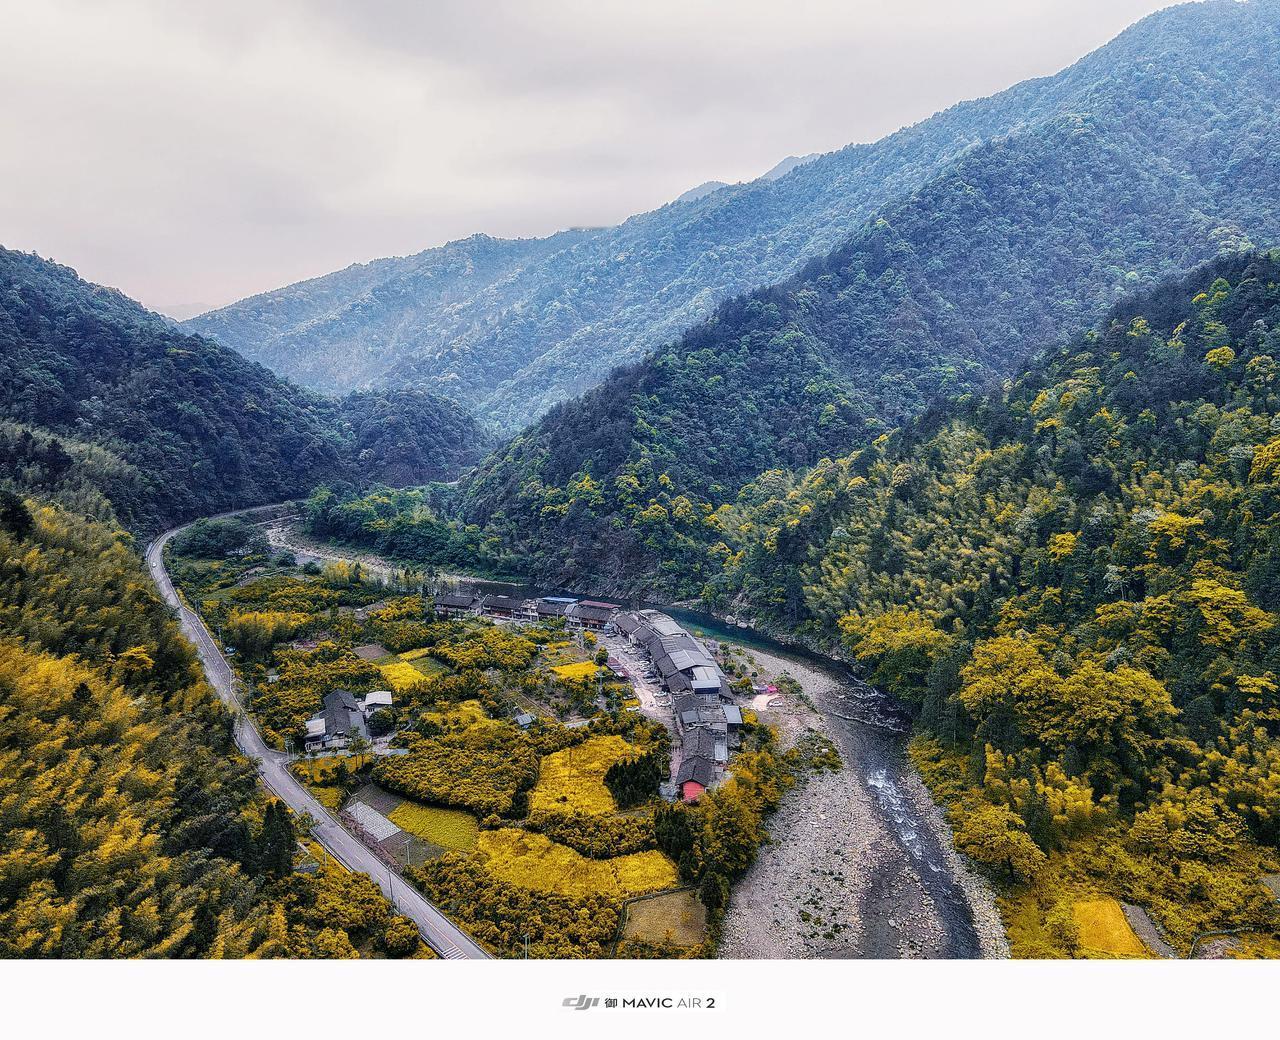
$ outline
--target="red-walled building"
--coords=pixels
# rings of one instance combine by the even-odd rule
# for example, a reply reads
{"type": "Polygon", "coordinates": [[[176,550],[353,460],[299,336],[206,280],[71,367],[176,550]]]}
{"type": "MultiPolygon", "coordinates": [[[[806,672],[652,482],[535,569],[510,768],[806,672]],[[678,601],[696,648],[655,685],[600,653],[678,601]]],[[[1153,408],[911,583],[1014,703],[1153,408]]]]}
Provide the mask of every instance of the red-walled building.
{"type": "Polygon", "coordinates": [[[707,759],[699,756],[691,756],[683,760],[676,776],[676,784],[682,799],[687,802],[696,801],[715,779],[715,768],[713,763],[707,759]]]}

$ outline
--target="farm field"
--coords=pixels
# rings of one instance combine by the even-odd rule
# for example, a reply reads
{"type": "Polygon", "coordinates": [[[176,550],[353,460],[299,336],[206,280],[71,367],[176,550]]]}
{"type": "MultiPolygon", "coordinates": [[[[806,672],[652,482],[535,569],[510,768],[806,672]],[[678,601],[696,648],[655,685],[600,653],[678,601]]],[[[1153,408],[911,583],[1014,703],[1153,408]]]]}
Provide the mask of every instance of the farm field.
{"type": "Polygon", "coordinates": [[[706,930],[706,910],[693,891],[688,889],[637,899],[627,904],[623,939],[657,944],[668,943],[683,947],[696,947],[704,941],[706,930]]]}
{"type": "Polygon", "coordinates": [[[604,814],[618,811],[615,801],[602,779],[611,765],[631,754],[635,749],[619,735],[595,736],[578,746],[546,756],[542,759],[539,779],[530,796],[530,807],[534,810],[565,810],[595,814],[604,814]]]}
{"type": "MultiPolygon", "coordinates": [[[[614,949],[625,901],[676,889],[681,884],[674,859],[655,849],[652,808],[623,813],[602,778],[614,763],[668,742],[665,729],[638,717],[621,717],[620,707],[633,692],[608,678],[597,684],[596,640],[565,639],[563,621],[517,628],[476,619],[427,621],[420,597],[388,598],[385,588],[339,573],[314,575],[294,567],[241,580],[242,562],[233,567],[191,569],[192,599],[207,606],[211,625],[243,628],[236,665],[255,689],[250,709],[275,746],[300,743],[299,731],[332,689],[392,690],[400,729],[393,756],[304,756],[290,767],[326,809],[424,888],[479,930],[507,951],[516,928],[533,932],[538,955],[601,955],[614,949]],[[541,834],[515,820],[542,811],[551,829],[541,834]],[[512,811],[512,820],[480,828],[481,817],[512,811]],[[528,710],[538,721],[521,728],[511,716],[528,710]],[[593,723],[590,729],[563,726],[565,719],[593,723]],[[216,583],[224,598],[200,596],[216,583]]],[[[670,949],[693,953],[701,944],[700,908],[679,897],[642,909],[637,942],[661,949],[669,932],[685,944],[670,949]]]]}
{"type": "Polygon", "coordinates": [[[430,656],[431,648],[423,647],[398,653],[392,653],[379,657],[373,662],[394,691],[401,692],[426,679],[449,673],[451,668],[430,656]]]}
{"type": "Polygon", "coordinates": [[[430,656],[431,648],[425,647],[402,652],[398,656],[399,660],[409,663],[425,675],[429,677],[436,675],[448,673],[450,669],[443,663],[430,656]]]}
{"type": "Polygon", "coordinates": [[[557,675],[564,679],[577,680],[593,678],[598,671],[598,667],[592,660],[554,666],[551,670],[557,675]]]}
{"type": "Polygon", "coordinates": [[[441,710],[424,713],[424,717],[446,729],[467,729],[473,726],[493,724],[497,721],[488,717],[479,701],[467,700],[445,707],[441,710]]]}
{"type": "Polygon", "coordinates": [[[478,825],[474,816],[465,812],[424,805],[406,799],[387,814],[389,820],[403,830],[431,844],[446,850],[463,852],[472,850],[476,845],[478,834],[478,825]]]}
{"type": "Polygon", "coordinates": [[[1122,958],[1148,958],[1150,954],[1146,947],[1132,930],[1119,903],[1110,897],[1076,902],[1073,907],[1073,915],[1079,934],[1079,940],[1082,951],[1089,955],[1122,958]]]}
{"type": "Polygon", "coordinates": [[[403,692],[426,678],[425,674],[412,664],[397,659],[376,665],[394,692],[403,692]]]}
{"type": "Polygon", "coordinates": [[[651,851],[598,860],[588,858],[541,835],[513,828],[481,832],[476,848],[491,874],[508,883],[532,890],[577,897],[599,894],[618,899],[674,887],[679,884],[675,864],[660,852],[651,851]]]}

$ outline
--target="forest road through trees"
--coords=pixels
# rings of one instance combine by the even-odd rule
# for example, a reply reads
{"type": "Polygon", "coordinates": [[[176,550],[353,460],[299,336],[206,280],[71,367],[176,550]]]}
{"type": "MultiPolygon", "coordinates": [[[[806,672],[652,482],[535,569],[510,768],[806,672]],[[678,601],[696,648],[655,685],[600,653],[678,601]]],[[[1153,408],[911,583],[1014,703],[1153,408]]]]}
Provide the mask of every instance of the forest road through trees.
{"type": "Polygon", "coordinates": [[[460,929],[406,881],[397,879],[379,858],[339,824],[288,770],[288,757],[267,747],[253,722],[241,708],[234,689],[234,671],[198,616],[183,604],[164,566],[163,547],[189,524],[162,533],[146,548],[146,566],[164,601],[177,611],[182,631],[197,650],[208,681],[235,716],[235,740],[244,754],[254,761],[264,786],[298,815],[308,814],[317,822],[310,835],[350,870],[366,874],[376,883],[396,909],[414,922],[427,945],[444,959],[486,959],[490,955],[460,929]]]}

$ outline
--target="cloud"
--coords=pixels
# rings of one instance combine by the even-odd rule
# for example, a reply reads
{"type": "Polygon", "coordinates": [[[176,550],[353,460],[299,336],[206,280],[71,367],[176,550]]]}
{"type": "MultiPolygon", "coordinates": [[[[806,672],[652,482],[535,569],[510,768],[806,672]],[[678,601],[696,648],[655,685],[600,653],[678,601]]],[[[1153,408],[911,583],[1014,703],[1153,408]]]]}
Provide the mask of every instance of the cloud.
{"type": "Polygon", "coordinates": [[[1052,73],[1162,3],[1145,0],[901,0],[897,3],[653,0],[643,4],[578,0],[342,3],[337,0],[199,3],[0,0],[6,30],[0,43],[0,242],[49,255],[159,308],[220,303],[376,256],[412,252],[478,231],[504,236],[545,234],[569,225],[611,223],[660,204],[704,180],[749,180],[785,157],[873,139],[964,98],[990,93],[1028,76],[1052,73]]]}

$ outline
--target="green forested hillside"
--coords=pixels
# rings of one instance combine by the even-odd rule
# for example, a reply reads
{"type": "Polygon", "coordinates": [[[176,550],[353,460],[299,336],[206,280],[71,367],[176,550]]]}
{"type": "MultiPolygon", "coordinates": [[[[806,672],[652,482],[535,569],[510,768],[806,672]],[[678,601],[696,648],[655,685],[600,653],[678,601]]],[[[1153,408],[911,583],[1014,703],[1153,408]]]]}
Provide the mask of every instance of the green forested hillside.
{"type": "Polygon", "coordinates": [[[1196,931],[1242,926],[1276,927],[1276,903],[1256,881],[1275,867],[1280,828],[1280,528],[1275,521],[1280,489],[1280,252],[1218,260],[1190,277],[1123,303],[1103,329],[1049,353],[994,396],[972,395],[795,482],[778,473],[751,489],[750,502],[722,518],[737,537],[728,579],[712,595],[830,645],[837,639],[918,714],[916,757],[937,792],[952,803],[958,844],[1005,879],[1015,951],[1073,953],[1068,900],[1092,890],[1149,906],[1184,950],[1196,931]]]}
{"type": "MultiPolygon", "coordinates": [[[[1065,319],[1070,327],[1093,319],[1119,293],[1179,267],[1162,236],[1171,211],[1198,237],[1176,245],[1197,262],[1215,253],[1205,237],[1218,229],[1267,239],[1274,228],[1255,224],[1252,202],[1229,205],[1236,190],[1245,196],[1274,181],[1273,148],[1278,8],[1273,0],[1244,4],[1215,0],[1156,13],[1065,71],[946,111],[873,144],[855,145],[805,163],[783,177],[727,187],[632,218],[617,227],[569,233],[538,241],[499,242],[480,236],[411,257],[375,262],[233,304],[188,324],[306,384],[332,390],[384,382],[431,386],[474,406],[505,429],[516,429],[551,406],[600,382],[612,367],[671,342],[733,295],[788,278],[935,179],[954,172],[961,209],[941,216],[935,235],[964,234],[975,218],[1012,224],[1001,240],[976,242],[970,259],[987,261],[992,294],[949,295],[945,266],[963,242],[938,251],[909,232],[903,236],[944,305],[980,302],[985,313],[963,313],[970,333],[995,337],[983,347],[998,354],[1040,316],[1065,319]],[[1134,180],[1076,197],[1074,184],[1013,155],[1008,186],[1024,195],[1020,208],[1002,210],[980,175],[972,184],[966,159],[974,148],[1022,138],[1059,123],[1093,135],[1073,179],[1088,184],[1118,158],[1134,180]],[[1089,223],[1114,216],[1120,225],[1114,238],[1099,240],[1089,223]],[[1108,136],[1141,109],[1137,137],[1108,136]],[[1057,226],[1045,229],[1031,221],[1049,208],[1057,226]],[[1169,208],[1149,204],[1170,191],[1169,208]]],[[[927,317],[910,312],[935,305],[928,293],[900,314],[908,329],[927,317]]],[[[964,361],[973,344],[960,342],[941,362],[964,361]]],[[[903,270],[889,277],[915,283],[919,276],[903,270]]],[[[926,351],[925,339],[903,349],[926,351]]]]}
{"type": "Polygon", "coordinates": [[[472,459],[485,442],[471,417],[450,401],[419,391],[353,396],[339,403],[299,390],[224,347],[180,332],[119,293],[81,281],[73,271],[31,255],[0,249],[0,421],[0,437],[9,445],[1,475],[24,483],[57,481],[71,456],[93,469],[95,485],[130,526],[153,529],[171,521],[304,493],[321,480],[357,483],[372,479],[402,482],[447,478],[472,459]],[[33,452],[31,436],[45,444],[36,473],[22,469],[33,452]],[[50,434],[60,443],[48,448],[50,434]]]}
{"type": "Polygon", "coordinates": [[[357,388],[388,384],[429,386],[460,400],[475,402],[503,375],[486,371],[491,362],[462,363],[458,338],[466,323],[459,312],[478,305],[497,313],[517,302],[511,292],[528,268],[590,236],[591,232],[569,231],[543,239],[500,240],[480,234],[411,256],[380,259],[246,299],[186,321],[186,329],[209,336],[303,385],[327,392],[342,393],[357,388]],[[424,351],[423,370],[416,378],[394,373],[414,351],[424,351]]]}
{"type": "Polygon", "coordinates": [[[1258,237],[1269,242],[1280,230],[1274,186],[1280,176],[1273,140],[1280,138],[1280,76],[1271,57],[1280,43],[1280,5],[1259,5],[1239,24],[1214,4],[1144,23],[1134,32],[1162,57],[1099,79],[1077,99],[1081,107],[975,147],[904,200],[888,205],[845,245],[787,282],[721,306],[713,320],[574,402],[560,406],[489,459],[462,486],[457,508],[465,521],[491,525],[544,579],[627,590],[655,587],[681,593],[695,590],[719,569],[729,537],[713,514],[761,471],[801,468],[846,451],[922,411],[931,400],[979,388],[1016,365],[1031,349],[1058,341],[1101,315],[1124,293],[1258,237]],[[1163,50],[1167,29],[1192,21],[1205,31],[1196,50],[1163,50]]]}

